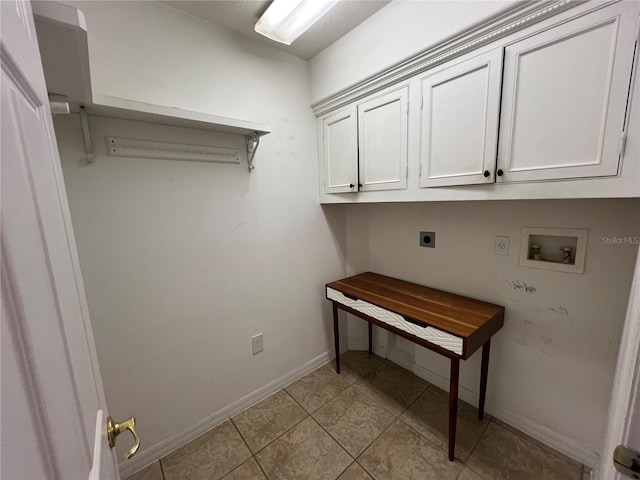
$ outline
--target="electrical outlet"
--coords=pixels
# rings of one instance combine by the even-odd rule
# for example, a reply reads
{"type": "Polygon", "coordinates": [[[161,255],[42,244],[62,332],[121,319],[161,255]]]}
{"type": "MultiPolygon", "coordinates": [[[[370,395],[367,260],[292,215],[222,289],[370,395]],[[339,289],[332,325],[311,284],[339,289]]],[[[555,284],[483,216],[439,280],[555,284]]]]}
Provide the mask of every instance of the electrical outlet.
{"type": "Polygon", "coordinates": [[[263,343],[263,334],[261,333],[251,337],[252,347],[252,354],[254,355],[264,350],[263,343]]]}
{"type": "Polygon", "coordinates": [[[421,231],[420,234],[420,246],[422,247],[426,247],[435,248],[435,244],[436,236],[435,232],[427,232],[421,231]]]}
{"type": "Polygon", "coordinates": [[[509,250],[510,236],[495,236],[495,246],[494,251],[495,255],[508,256],[509,254],[509,250]]]}

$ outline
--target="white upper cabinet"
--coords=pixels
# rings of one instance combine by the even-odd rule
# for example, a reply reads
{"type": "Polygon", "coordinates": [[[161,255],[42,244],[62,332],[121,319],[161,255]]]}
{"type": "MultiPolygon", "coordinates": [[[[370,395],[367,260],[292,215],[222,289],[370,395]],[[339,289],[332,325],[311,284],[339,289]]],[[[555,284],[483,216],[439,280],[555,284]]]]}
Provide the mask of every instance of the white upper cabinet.
{"type": "Polygon", "coordinates": [[[634,40],[637,16],[622,14],[628,6],[624,2],[602,9],[520,41],[505,48],[503,91],[499,138],[497,182],[546,180],[617,175],[634,51],[634,40]]]}
{"type": "Polygon", "coordinates": [[[499,48],[450,66],[438,69],[421,79],[422,94],[420,162],[420,187],[491,183],[495,181],[494,173],[497,148],[502,61],[502,49],[499,48]]]}
{"type": "Polygon", "coordinates": [[[581,2],[524,2],[505,17],[491,19],[478,30],[474,28],[402,62],[314,105],[323,132],[320,147],[321,203],[572,198],[640,197],[640,157],[638,153],[640,108],[639,53],[636,47],[640,25],[640,1],[603,2],[597,0],[581,2]],[[361,192],[356,195],[330,195],[343,192],[361,192]]]}
{"type": "Polygon", "coordinates": [[[349,106],[327,116],[320,118],[319,125],[321,170],[323,174],[321,189],[326,193],[339,193],[407,188],[408,136],[408,86],[405,85],[360,103],[349,106]]]}
{"type": "Polygon", "coordinates": [[[339,193],[357,191],[358,178],[357,165],[358,160],[357,151],[357,133],[356,106],[350,106],[322,119],[321,123],[322,133],[322,140],[321,144],[324,169],[324,189],[326,193],[339,193]]]}
{"type": "Polygon", "coordinates": [[[408,88],[406,86],[358,105],[359,172],[360,191],[399,189],[406,188],[407,182],[408,138],[408,88]]]}

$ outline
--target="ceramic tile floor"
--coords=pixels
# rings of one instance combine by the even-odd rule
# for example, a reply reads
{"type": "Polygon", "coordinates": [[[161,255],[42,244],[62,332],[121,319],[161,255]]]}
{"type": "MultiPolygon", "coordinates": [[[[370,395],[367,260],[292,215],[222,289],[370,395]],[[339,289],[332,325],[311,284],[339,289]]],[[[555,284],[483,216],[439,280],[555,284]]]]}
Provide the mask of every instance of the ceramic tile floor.
{"type": "Polygon", "coordinates": [[[459,408],[456,462],[449,462],[447,456],[448,394],[389,362],[363,352],[350,351],[342,356],[342,373],[337,376],[333,362],[319,368],[132,476],[129,480],[373,480],[411,479],[422,480],[588,480],[589,475],[585,467],[495,419],[478,420],[476,408],[461,401],[459,408]]]}

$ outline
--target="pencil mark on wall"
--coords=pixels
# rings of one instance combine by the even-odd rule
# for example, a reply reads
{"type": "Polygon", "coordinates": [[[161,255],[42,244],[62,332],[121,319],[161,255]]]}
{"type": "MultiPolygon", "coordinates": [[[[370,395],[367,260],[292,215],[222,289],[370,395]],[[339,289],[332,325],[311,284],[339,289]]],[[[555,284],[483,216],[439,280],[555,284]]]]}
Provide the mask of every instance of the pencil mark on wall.
{"type": "Polygon", "coordinates": [[[532,347],[538,349],[543,355],[548,356],[554,356],[553,345],[553,339],[545,336],[541,336],[533,339],[528,339],[524,337],[520,337],[515,339],[515,343],[521,346],[526,347],[532,347]]]}
{"type": "Polygon", "coordinates": [[[563,306],[556,307],[535,307],[530,310],[534,313],[549,313],[564,316],[568,316],[569,312],[567,308],[563,306]]]}
{"type": "Polygon", "coordinates": [[[540,350],[543,355],[550,356],[554,356],[554,353],[552,349],[552,345],[553,339],[549,337],[547,337],[543,335],[544,336],[540,336],[539,341],[539,345],[541,346],[540,350]]]}
{"type": "Polygon", "coordinates": [[[511,286],[514,290],[523,292],[524,293],[533,294],[538,290],[535,286],[527,284],[526,282],[521,282],[517,280],[505,280],[507,284],[511,286]]]}

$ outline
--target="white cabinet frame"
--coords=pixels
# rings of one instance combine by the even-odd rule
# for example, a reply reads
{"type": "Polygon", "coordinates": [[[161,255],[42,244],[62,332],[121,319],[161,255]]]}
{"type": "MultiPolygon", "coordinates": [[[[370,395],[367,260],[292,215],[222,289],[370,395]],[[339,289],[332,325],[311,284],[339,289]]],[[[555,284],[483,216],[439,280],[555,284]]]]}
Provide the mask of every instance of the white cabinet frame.
{"type": "Polygon", "coordinates": [[[551,180],[605,176],[614,176],[618,174],[630,77],[633,59],[637,17],[622,14],[628,6],[623,2],[599,10],[507,46],[505,50],[503,91],[497,168],[504,173],[497,178],[497,182],[551,180]],[[568,88],[561,88],[563,76],[567,78],[577,77],[568,88]],[[547,95],[542,100],[536,91],[553,92],[555,99],[547,95]],[[577,76],[590,70],[595,74],[577,76]]]}
{"type": "Polygon", "coordinates": [[[321,119],[319,136],[320,140],[319,144],[321,151],[320,157],[323,162],[324,183],[321,187],[327,193],[358,192],[358,171],[357,118],[355,105],[351,105],[321,119]]]}
{"type": "Polygon", "coordinates": [[[421,87],[422,98],[421,109],[420,187],[493,183],[497,150],[503,50],[499,48],[470,58],[454,65],[441,68],[422,78],[421,87]]]}
{"type": "Polygon", "coordinates": [[[362,103],[358,104],[359,175],[360,191],[403,189],[407,187],[408,145],[408,93],[409,87],[407,85],[362,103]]]}

